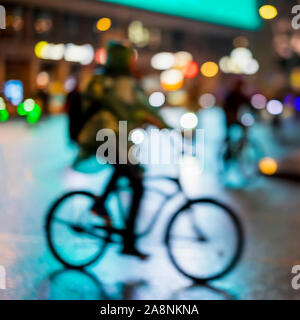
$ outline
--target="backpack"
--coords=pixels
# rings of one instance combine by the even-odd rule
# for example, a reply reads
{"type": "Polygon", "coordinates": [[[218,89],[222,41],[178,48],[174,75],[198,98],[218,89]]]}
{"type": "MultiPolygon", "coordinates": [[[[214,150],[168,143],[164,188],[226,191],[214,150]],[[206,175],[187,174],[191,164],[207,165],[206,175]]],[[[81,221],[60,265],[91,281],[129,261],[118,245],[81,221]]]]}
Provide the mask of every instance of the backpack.
{"type": "Polygon", "coordinates": [[[78,92],[72,92],[67,99],[68,110],[69,124],[69,133],[71,140],[77,143],[78,141],[78,137],[81,131],[88,120],[92,118],[93,115],[101,109],[100,101],[93,101],[87,111],[83,111],[82,102],[82,95],[78,92]]]}

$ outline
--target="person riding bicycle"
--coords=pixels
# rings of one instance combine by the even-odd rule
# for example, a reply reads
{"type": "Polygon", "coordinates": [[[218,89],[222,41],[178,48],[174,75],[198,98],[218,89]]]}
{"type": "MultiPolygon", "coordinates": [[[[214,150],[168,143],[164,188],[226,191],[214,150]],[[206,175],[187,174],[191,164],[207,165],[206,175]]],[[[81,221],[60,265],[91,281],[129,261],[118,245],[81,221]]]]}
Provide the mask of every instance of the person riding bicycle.
{"type": "Polygon", "coordinates": [[[242,126],[243,130],[245,130],[245,128],[241,123],[239,119],[239,113],[240,109],[243,105],[247,105],[251,103],[250,102],[249,98],[243,91],[244,83],[242,79],[238,79],[233,86],[233,87],[229,92],[225,98],[223,105],[223,107],[226,117],[226,141],[230,141],[230,130],[233,125],[237,125],[237,124],[242,126]]]}
{"type": "MultiPolygon", "coordinates": [[[[93,76],[86,90],[82,95],[81,104],[83,125],[77,136],[77,140],[81,150],[80,157],[83,158],[90,154],[95,155],[99,147],[99,142],[96,141],[97,132],[101,129],[111,129],[115,133],[118,141],[119,135],[119,121],[127,121],[128,132],[146,123],[154,125],[159,128],[166,128],[167,126],[156,110],[149,105],[147,97],[135,78],[132,73],[136,58],[132,48],[119,42],[109,42],[107,50],[107,61],[101,72],[93,76]]],[[[136,256],[144,260],[148,256],[140,252],[136,247],[134,234],[138,211],[143,193],[143,173],[139,165],[129,163],[125,164],[121,164],[117,161],[122,155],[117,151],[116,153],[117,163],[113,165],[117,177],[128,177],[133,191],[133,196],[126,225],[126,235],[124,238],[124,246],[121,253],[136,256]]]]}

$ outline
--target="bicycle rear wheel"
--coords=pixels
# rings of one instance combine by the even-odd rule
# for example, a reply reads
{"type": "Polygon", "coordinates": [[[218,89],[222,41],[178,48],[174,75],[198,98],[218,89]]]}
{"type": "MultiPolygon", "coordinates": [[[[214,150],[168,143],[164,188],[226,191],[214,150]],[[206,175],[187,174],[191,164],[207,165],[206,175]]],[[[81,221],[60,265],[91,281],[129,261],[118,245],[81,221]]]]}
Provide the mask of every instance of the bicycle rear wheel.
{"type": "Polygon", "coordinates": [[[226,206],[212,199],[199,199],[190,201],[174,214],[169,223],[166,233],[166,242],[169,256],[173,264],[180,272],[189,278],[197,282],[203,282],[221,277],[230,271],[237,263],[242,253],[244,238],[241,224],[233,211],[226,206]]]}
{"type": "Polygon", "coordinates": [[[91,210],[96,198],[93,194],[83,191],[76,191],[68,193],[57,200],[50,209],[47,217],[46,228],[47,242],[54,256],[64,265],[71,268],[83,268],[97,261],[104,252],[110,236],[106,229],[106,220],[93,214],[91,210]]]}

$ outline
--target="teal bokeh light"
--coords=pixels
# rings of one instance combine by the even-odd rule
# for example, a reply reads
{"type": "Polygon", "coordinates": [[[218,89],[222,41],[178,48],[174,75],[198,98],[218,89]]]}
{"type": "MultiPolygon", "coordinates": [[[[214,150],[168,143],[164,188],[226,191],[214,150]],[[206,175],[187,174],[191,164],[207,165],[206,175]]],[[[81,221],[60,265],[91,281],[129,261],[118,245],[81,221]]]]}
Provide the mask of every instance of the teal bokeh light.
{"type": "Polygon", "coordinates": [[[258,0],[212,0],[208,1],[198,0],[132,0],[103,0],[103,1],[147,10],[195,20],[202,21],[244,29],[253,30],[259,29],[261,25],[261,19],[258,13],[258,0]]]}

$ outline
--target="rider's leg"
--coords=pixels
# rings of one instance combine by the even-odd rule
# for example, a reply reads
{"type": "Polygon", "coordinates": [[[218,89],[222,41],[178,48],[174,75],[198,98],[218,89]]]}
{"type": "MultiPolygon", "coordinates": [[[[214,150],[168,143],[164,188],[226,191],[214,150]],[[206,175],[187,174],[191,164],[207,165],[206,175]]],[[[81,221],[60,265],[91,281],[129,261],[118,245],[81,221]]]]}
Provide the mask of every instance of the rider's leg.
{"type": "Polygon", "coordinates": [[[129,240],[127,244],[130,246],[134,245],[135,236],[134,238],[136,222],[139,211],[139,208],[143,194],[144,190],[142,176],[142,171],[141,173],[139,169],[136,170],[132,168],[130,170],[136,171],[136,173],[132,172],[133,175],[130,177],[131,185],[133,191],[133,195],[132,202],[130,208],[129,215],[127,220],[128,240],[129,240]]]}
{"type": "Polygon", "coordinates": [[[106,188],[104,193],[95,203],[91,209],[95,214],[102,216],[105,218],[103,215],[107,216],[107,211],[103,209],[105,202],[108,196],[111,192],[115,191],[116,187],[117,180],[118,180],[120,176],[120,172],[119,171],[115,169],[113,174],[106,188]]]}
{"type": "Polygon", "coordinates": [[[119,165],[117,169],[120,176],[128,177],[133,191],[133,195],[128,218],[126,222],[126,233],[124,237],[124,247],[122,253],[134,255],[138,256],[141,258],[147,258],[147,255],[144,254],[137,250],[135,242],[136,242],[136,238],[135,233],[137,218],[139,211],[139,209],[144,190],[143,183],[143,177],[142,172],[140,167],[136,165],[132,165],[128,164],[129,165],[119,165]]]}

